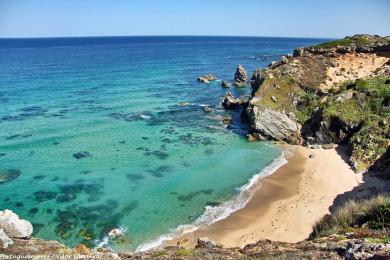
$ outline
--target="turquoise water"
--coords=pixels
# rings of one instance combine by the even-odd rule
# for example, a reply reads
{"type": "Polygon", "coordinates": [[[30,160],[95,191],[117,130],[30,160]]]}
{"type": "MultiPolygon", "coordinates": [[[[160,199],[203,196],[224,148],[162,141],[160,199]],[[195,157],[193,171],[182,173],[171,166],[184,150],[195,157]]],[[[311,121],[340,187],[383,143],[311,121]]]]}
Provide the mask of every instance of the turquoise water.
{"type": "MultiPolygon", "coordinates": [[[[127,230],[124,237],[109,240],[107,246],[122,250],[133,250],[141,245],[173,230],[180,225],[195,223],[209,223],[240,205],[227,204],[226,200],[238,204],[245,202],[237,199],[242,186],[282,154],[277,148],[266,142],[247,143],[243,134],[245,127],[236,121],[230,129],[223,125],[221,118],[231,113],[236,120],[240,111],[224,112],[219,103],[226,90],[220,87],[220,81],[205,86],[196,82],[198,76],[212,71],[221,78],[231,80],[237,63],[243,64],[250,72],[289,52],[294,48],[319,42],[321,40],[303,39],[219,37],[114,37],[110,38],[89,38],[0,40],[0,209],[8,208],[32,222],[36,236],[46,239],[54,239],[71,246],[82,243],[92,246],[98,245],[112,228],[121,227],[127,230]],[[203,105],[208,105],[215,110],[211,114],[204,113],[203,105]],[[209,213],[216,209],[215,214],[204,215],[206,207],[209,213]],[[218,211],[230,205],[223,213],[218,211]]],[[[231,90],[237,95],[250,94],[250,87],[231,90]]]]}

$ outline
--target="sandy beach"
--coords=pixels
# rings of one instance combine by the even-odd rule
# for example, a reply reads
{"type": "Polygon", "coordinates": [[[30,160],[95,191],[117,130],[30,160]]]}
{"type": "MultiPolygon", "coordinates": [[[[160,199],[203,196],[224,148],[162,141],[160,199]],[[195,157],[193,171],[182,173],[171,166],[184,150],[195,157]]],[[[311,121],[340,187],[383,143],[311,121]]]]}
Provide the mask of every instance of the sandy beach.
{"type": "Polygon", "coordinates": [[[262,178],[260,187],[255,193],[244,209],[235,212],[225,219],[210,225],[204,226],[192,233],[186,234],[176,240],[167,242],[163,245],[179,244],[190,247],[194,246],[198,237],[206,237],[227,247],[242,247],[249,243],[253,243],[260,239],[268,239],[276,241],[297,242],[308,238],[314,224],[329,212],[329,207],[333,205],[337,195],[350,191],[362,182],[362,175],[354,172],[335,149],[311,149],[288,145],[287,149],[293,153],[288,159],[288,163],[282,166],[272,175],[262,178]]]}

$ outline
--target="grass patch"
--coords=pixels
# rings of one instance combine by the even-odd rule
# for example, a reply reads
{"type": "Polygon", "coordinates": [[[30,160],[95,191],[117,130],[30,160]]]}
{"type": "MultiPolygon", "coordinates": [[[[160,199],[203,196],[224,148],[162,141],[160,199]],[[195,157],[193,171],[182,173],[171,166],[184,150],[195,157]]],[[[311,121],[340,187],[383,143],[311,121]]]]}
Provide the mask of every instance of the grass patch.
{"type": "Polygon", "coordinates": [[[174,253],[178,256],[193,256],[194,254],[194,250],[192,249],[182,249],[178,250],[174,253]]]}
{"type": "Polygon", "coordinates": [[[315,239],[321,237],[333,234],[342,234],[348,232],[360,232],[360,237],[366,237],[385,238],[389,236],[390,224],[390,195],[380,195],[369,199],[358,201],[349,201],[343,206],[337,209],[337,211],[332,215],[328,215],[316,224],[310,237],[311,239],[315,239]]]}
{"type": "Polygon", "coordinates": [[[325,48],[325,49],[329,48],[333,48],[339,46],[348,46],[354,44],[358,46],[360,46],[365,45],[370,43],[370,41],[367,37],[363,36],[356,36],[352,37],[347,37],[343,39],[340,39],[328,42],[323,43],[313,46],[315,48],[325,48]]]}

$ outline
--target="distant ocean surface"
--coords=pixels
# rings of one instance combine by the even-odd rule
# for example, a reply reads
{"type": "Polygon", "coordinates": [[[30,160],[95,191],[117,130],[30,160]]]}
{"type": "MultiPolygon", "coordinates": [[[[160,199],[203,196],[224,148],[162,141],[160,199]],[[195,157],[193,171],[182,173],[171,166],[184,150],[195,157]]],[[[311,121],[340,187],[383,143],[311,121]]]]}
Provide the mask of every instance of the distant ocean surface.
{"type": "MultiPolygon", "coordinates": [[[[0,39],[0,210],[8,208],[34,224],[34,236],[46,239],[54,239],[72,247],[81,242],[91,246],[103,245],[120,250],[145,249],[157,244],[164,238],[217,220],[244,206],[250,195],[249,191],[257,176],[268,174],[284,161],[278,148],[267,142],[247,142],[240,124],[226,129],[221,119],[231,113],[221,108],[220,101],[227,90],[220,87],[220,80],[207,85],[196,82],[196,77],[210,72],[225,80],[232,80],[237,64],[243,64],[249,74],[301,46],[311,45],[324,41],[317,39],[234,37],[98,37],[87,38],[0,39]],[[108,240],[107,233],[117,226],[126,231],[123,237],[108,240]],[[204,113],[205,104],[213,108],[214,113],[204,113]]],[[[250,85],[246,88],[230,89],[236,95],[250,95],[250,85]]]]}

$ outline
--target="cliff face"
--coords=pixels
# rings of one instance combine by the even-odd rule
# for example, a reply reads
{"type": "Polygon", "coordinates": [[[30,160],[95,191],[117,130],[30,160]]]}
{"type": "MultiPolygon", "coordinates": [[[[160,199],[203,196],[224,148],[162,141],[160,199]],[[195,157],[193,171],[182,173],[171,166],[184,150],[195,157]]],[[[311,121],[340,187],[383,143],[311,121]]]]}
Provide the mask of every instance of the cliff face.
{"type": "Polygon", "coordinates": [[[390,135],[389,125],[390,115],[390,38],[366,35],[356,35],[347,38],[310,47],[296,49],[293,56],[285,56],[279,61],[271,63],[267,68],[255,71],[252,77],[252,98],[249,103],[247,110],[250,120],[250,138],[283,141],[293,144],[320,144],[339,143],[351,145],[351,163],[357,171],[363,171],[369,169],[390,173],[389,155],[390,135]]]}

